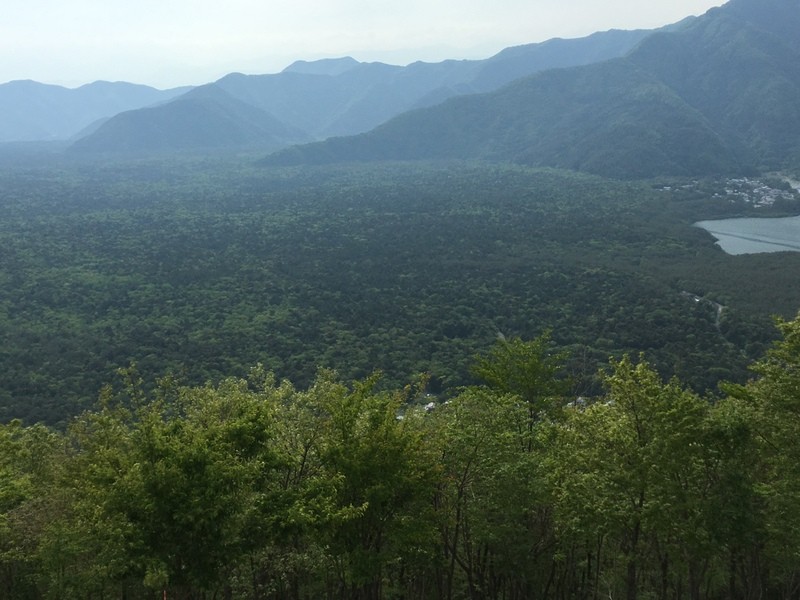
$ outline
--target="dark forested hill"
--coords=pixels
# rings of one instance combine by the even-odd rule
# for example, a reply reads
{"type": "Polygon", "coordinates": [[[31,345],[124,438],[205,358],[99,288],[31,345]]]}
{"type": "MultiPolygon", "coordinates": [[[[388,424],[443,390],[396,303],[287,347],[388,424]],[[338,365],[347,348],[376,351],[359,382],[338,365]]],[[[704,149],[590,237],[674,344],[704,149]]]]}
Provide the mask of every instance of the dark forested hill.
{"type": "Polygon", "coordinates": [[[163,102],[186,92],[188,88],[180,88],[162,91],[146,86],[120,82],[113,83],[100,81],[74,89],[28,81],[14,81],[0,85],[0,142],[64,140],[77,134],[95,121],[113,116],[119,112],[141,108],[159,102],[163,102]]]}
{"type": "Polygon", "coordinates": [[[406,114],[365,135],[289,149],[267,159],[272,164],[320,163],[351,160],[416,159],[456,157],[514,161],[525,164],[571,168],[614,177],[638,177],[665,174],[705,174],[743,168],[778,168],[800,153],[800,58],[794,33],[800,25],[800,6],[787,0],[771,0],[754,9],[754,0],[738,0],[679,27],[650,35],[624,58],[588,66],[542,73],[512,84],[492,94],[453,99],[437,107],[406,114]]]}

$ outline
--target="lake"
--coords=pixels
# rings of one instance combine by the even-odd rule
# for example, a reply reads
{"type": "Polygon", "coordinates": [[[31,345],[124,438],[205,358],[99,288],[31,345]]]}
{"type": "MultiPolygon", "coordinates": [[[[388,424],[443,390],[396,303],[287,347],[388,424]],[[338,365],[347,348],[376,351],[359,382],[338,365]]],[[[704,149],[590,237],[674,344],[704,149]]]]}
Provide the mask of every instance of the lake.
{"type": "Polygon", "coordinates": [[[741,218],[701,221],[694,224],[712,234],[717,240],[718,245],[727,253],[732,255],[788,251],[800,252],[800,216],[781,218],[741,218]]]}

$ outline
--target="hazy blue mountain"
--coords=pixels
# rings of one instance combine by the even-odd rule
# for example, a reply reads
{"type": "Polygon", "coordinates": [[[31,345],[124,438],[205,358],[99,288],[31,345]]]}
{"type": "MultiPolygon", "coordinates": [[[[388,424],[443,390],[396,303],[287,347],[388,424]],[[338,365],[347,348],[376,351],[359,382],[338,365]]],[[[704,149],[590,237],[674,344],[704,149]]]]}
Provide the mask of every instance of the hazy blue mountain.
{"type": "Polygon", "coordinates": [[[326,136],[326,132],[335,127],[335,123],[364,92],[383,80],[390,78],[404,67],[375,63],[360,63],[336,76],[288,71],[272,75],[253,75],[231,74],[216,82],[219,87],[238,99],[268,112],[288,125],[301,129],[318,139],[326,136]]]}
{"type": "MultiPolygon", "coordinates": [[[[450,97],[494,89],[517,78],[555,66],[584,64],[623,54],[644,38],[647,32],[608,31],[577,40],[559,40],[517,47],[486,60],[450,60],[437,63],[416,62],[405,67],[376,63],[361,63],[349,57],[308,62],[297,61],[278,74],[259,75],[229,74],[213,84],[236,99],[269,114],[292,130],[303,131],[314,139],[319,139],[365,132],[408,110],[437,104],[450,97]]],[[[120,128],[117,120],[102,125],[93,133],[87,132],[87,140],[79,145],[83,148],[108,148],[114,136],[131,135],[136,139],[118,139],[120,148],[146,148],[143,131],[161,132],[161,125],[144,123],[148,119],[162,120],[163,112],[147,110],[136,118],[140,126],[135,129],[120,128]],[[103,137],[103,143],[88,140],[95,136],[103,137]]],[[[183,127],[188,129],[191,117],[206,118],[203,113],[195,111],[179,117],[183,127]]],[[[153,142],[154,149],[162,149],[164,140],[157,136],[153,142]]],[[[219,145],[230,145],[231,137],[223,134],[219,145]]],[[[190,105],[179,104],[168,109],[174,115],[181,107],[190,105]]],[[[206,125],[198,123],[195,128],[209,131],[206,125]]],[[[134,117],[127,114],[123,119],[131,123],[134,117]]]]}
{"type": "Polygon", "coordinates": [[[312,61],[299,60],[294,62],[283,70],[283,73],[298,73],[310,75],[321,75],[336,76],[360,65],[360,62],[351,57],[344,57],[340,58],[331,58],[312,61]]]}
{"type": "Polygon", "coordinates": [[[120,82],[113,83],[100,81],[73,89],[25,80],[0,84],[0,142],[25,141],[67,140],[97,120],[107,118],[123,111],[132,110],[168,100],[186,92],[188,88],[161,90],[146,86],[120,82]]]}
{"type": "Polygon", "coordinates": [[[196,88],[172,101],[158,106],[120,113],[102,124],[94,133],[78,140],[72,146],[72,151],[102,153],[140,153],[203,150],[227,148],[248,148],[270,150],[310,139],[303,132],[290,128],[262,110],[232,97],[217,86],[211,84],[196,88]]]}
{"type": "Polygon", "coordinates": [[[539,44],[532,44],[508,48],[483,63],[479,72],[471,84],[475,92],[487,92],[495,90],[512,81],[544,70],[591,64],[623,56],[645,38],[651,34],[653,30],[611,30],[604,32],[599,32],[579,39],[569,39],[555,38],[539,44]]]}
{"type": "Polygon", "coordinates": [[[795,0],[738,0],[682,25],[649,35],[625,57],[582,67],[552,70],[517,81],[493,93],[455,98],[435,107],[404,114],[364,135],[335,139],[283,151],[267,159],[272,165],[357,160],[467,158],[516,161],[525,164],[572,168],[614,177],[643,177],[664,174],[702,174],[746,168],[776,168],[789,156],[800,155],[800,54],[796,49],[796,32],[800,30],[800,7],[795,0]]]}
{"type": "Polygon", "coordinates": [[[623,55],[647,35],[647,31],[617,31],[613,30],[574,40],[555,40],[512,48],[486,60],[451,60],[435,63],[416,62],[404,67],[375,63],[359,63],[350,58],[295,63],[278,75],[250,75],[232,74],[216,82],[233,96],[263,109],[286,123],[303,129],[318,139],[365,132],[408,110],[436,104],[452,96],[493,90],[515,79],[554,67],[581,65],[623,55]]]}

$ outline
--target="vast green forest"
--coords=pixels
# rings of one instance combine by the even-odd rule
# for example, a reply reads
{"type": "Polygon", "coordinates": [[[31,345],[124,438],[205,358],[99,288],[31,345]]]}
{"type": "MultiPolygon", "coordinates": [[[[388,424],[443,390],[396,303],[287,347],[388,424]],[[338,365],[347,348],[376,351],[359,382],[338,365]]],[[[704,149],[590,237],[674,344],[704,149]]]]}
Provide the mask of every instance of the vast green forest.
{"type": "Polygon", "coordinates": [[[147,382],[169,373],[190,386],[244,374],[257,362],[299,386],[308,386],[319,367],[333,368],[345,379],[358,379],[380,369],[386,389],[402,387],[421,372],[430,375],[429,390],[443,395],[474,381],[467,366],[500,335],[530,339],[550,330],[557,345],[570,351],[570,366],[578,393],[598,392],[597,368],[613,356],[643,352],[662,376],[676,375],[698,392],[714,391],[719,380],[745,381],[747,363],[759,357],[773,337],[772,315],[794,316],[800,296],[800,281],[785,274],[797,268],[800,254],[728,256],[715,246],[710,235],[690,225],[697,220],[737,214],[771,214],[796,209],[794,199],[766,209],[717,195],[725,181],[660,181],[624,183],[568,172],[499,165],[406,163],[324,168],[261,168],[246,160],[200,158],[109,163],[60,161],[46,167],[7,164],[0,171],[0,350],[0,418],[62,425],[80,410],[93,407],[100,389],[119,368],[135,363],[147,382]]]}
{"type": "Polygon", "coordinates": [[[10,599],[133,599],[630,598],[796,598],[800,593],[800,499],[797,434],[800,336],[798,253],[728,256],[694,221],[727,216],[797,214],[799,196],[777,175],[754,181],[720,179],[615,181],[567,171],[459,162],[266,168],[246,157],[87,161],[52,156],[47,165],[18,156],[0,163],[0,594],[10,599]],[[778,200],[763,207],[743,190],[773,190],[778,200]]]}

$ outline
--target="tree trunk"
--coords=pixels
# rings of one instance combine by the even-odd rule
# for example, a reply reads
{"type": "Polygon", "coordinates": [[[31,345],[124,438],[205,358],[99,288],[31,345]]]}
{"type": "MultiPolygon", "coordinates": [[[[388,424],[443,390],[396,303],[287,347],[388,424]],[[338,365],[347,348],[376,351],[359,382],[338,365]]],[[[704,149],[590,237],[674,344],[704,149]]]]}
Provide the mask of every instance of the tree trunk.
{"type": "Polygon", "coordinates": [[[634,556],[629,561],[627,566],[626,581],[626,600],[636,600],[638,591],[637,582],[637,566],[636,557],[634,556]]]}

